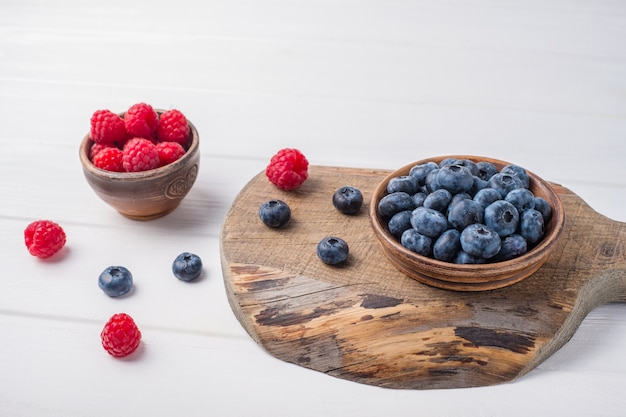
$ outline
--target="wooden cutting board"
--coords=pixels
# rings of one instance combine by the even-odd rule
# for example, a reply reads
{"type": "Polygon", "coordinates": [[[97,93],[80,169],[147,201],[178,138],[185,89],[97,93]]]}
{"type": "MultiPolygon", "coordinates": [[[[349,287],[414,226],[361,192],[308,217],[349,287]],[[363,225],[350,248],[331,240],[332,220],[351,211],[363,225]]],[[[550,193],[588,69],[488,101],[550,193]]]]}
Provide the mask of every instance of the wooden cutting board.
{"type": "Polygon", "coordinates": [[[251,180],[237,197],[225,220],[221,238],[222,268],[228,299],[237,318],[253,339],[269,353],[282,360],[355,382],[391,388],[422,389],[477,387],[512,381],[532,370],[569,340],[583,319],[595,307],[606,302],[626,302],[626,223],[615,222],[595,212],[581,198],[562,186],[554,185],[565,207],[566,225],[559,243],[547,262],[532,276],[509,287],[483,292],[459,292],[427,286],[402,274],[388,262],[372,230],[367,213],[372,192],[388,171],[311,166],[308,180],[296,191],[284,192],[271,185],[262,173],[251,180]],[[340,267],[327,266],[317,258],[316,247],[320,239],[330,235],[341,237],[349,243],[350,255],[347,265],[340,267]],[[292,217],[286,228],[269,229],[258,219],[258,208],[265,200],[281,199],[291,205],[292,217]],[[363,191],[365,202],[360,214],[346,217],[333,208],[331,197],[335,190],[344,185],[353,185],[363,191]]]}

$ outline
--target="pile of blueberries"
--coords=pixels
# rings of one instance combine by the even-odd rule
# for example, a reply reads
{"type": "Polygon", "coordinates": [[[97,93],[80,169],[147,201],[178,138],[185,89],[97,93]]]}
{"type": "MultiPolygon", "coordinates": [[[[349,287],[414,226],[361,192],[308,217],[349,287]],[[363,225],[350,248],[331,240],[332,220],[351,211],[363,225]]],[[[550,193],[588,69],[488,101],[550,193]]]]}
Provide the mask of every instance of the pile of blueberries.
{"type": "Polygon", "coordinates": [[[534,195],[529,189],[529,176],[524,168],[511,164],[499,170],[492,162],[463,159],[447,158],[438,163],[431,161],[414,165],[407,175],[395,177],[388,182],[387,193],[379,202],[377,209],[379,215],[387,224],[389,232],[406,248],[418,254],[439,260],[459,264],[476,264],[509,260],[524,254],[542,240],[545,232],[545,227],[552,214],[552,209],[545,199],[534,195]]]}

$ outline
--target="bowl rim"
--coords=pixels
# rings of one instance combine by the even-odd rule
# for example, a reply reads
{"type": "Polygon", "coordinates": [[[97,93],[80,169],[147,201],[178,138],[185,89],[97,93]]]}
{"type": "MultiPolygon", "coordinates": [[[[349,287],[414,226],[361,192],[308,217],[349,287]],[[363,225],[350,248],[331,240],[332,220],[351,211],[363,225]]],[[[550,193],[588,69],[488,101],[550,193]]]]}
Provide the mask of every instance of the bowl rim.
{"type": "MultiPolygon", "coordinates": [[[[548,197],[552,210],[552,216],[546,227],[546,233],[540,242],[526,253],[516,258],[504,261],[479,264],[458,264],[439,260],[421,255],[402,246],[396,238],[390,234],[384,220],[379,216],[377,208],[381,198],[387,194],[386,187],[391,178],[407,174],[413,166],[430,161],[438,163],[448,158],[467,159],[477,162],[482,161],[492,162],[500,169],[504,166],[514,164],[506,161],[483,156],[469,155],[444,155],[422,159],[408,164],[391,172],[381,181],[372,194],[369,210],[370,221],[377,237],[381,241],[384,252],[397,265],[396,255],[409,259],[412,263],[426,267],[430,270],[437,270],[436,277],[426,273],[429,278],[446,282],[452,284],[485,284],[499,280],[501,270],[522,271],[532,268],[539,262],[535,270],[544,263],[548,254],[558,241],[564,227],[565,215],[562,203],[558,195],[549,183],[533,172],[524,168],[529,175],[530,183],[529,188],[535,190],[539,189],[544,190],[548,197]]],[[[423,275],[424,271],[412,271],[419,275],[423,275]]]]}
{"type": "MultiPolygon", "coordinates": [[[[169,175],[173,172],[185,166],[188,161],[193,155],[199,151],[199,137],[197,129],[191,121],[187,119],[190,130],[190,139],[189,144],[183,156],[177,160],[169,164],[150,170],[135,172],[117,172],[104,170],[96,167],[89,157],[89,149],[93,143],[89,132],[84,136],[79,148],[79,156],[84,169],[97,177],[114,181],[126,181],[135,182],[150,179],[155,179],[169,175]]],[[[154,109],[160,115],[166,111],[165,109],[154,109]]],[[[122,118],[126,112],[121,112],[118,115],[122,118]]]]}

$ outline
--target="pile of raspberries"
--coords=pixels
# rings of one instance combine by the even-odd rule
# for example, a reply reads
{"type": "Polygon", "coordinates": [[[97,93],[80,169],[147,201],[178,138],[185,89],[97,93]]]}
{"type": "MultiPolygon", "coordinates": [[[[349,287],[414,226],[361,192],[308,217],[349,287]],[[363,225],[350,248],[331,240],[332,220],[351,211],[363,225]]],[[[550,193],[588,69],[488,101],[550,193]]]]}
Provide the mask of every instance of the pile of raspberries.
{"type": "Polygon", "coordinates": [[[109,110],[98,110],[93,113],[90,122],[90,137],[92,141],[89,157],[96,167],[104,170],[118,172],[136,172],[150,170],[164,166],[175,161],[185,154],[190,142],[190,127],[184,114],[176,109],[167,110],[159,115],[150,104],[138,103],[133,105],[121,116],[109,110]]]}

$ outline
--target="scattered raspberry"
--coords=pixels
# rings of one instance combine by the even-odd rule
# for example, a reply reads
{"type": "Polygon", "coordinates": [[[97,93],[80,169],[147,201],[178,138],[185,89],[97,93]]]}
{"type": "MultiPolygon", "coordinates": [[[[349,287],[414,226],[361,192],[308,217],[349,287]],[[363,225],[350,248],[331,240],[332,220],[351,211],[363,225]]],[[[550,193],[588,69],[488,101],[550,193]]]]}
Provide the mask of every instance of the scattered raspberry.
{"type": "Polygon", "coordinates": [[[288,191],[298,187],[308,178],[308,162],[305,156],[299,150],[290,148],[284,148],[279,151],[272,157],[270,162],[266,169],[266,175],[269,181],[281,189],[288,191]]]}
{"type": "Polygon", "coordinates": [[[111,147],[110,145],[107,145],[100,143],[93,142],[91,146],[89,153],[89,158],[92,162],[96,154],[100,152],[102,150],[106,148],[111,147]]]}
{"type": "Polygon", "coordinates": [[[111,147],[106,147],[100,151],[95,155],[93,159],[93,163],[97,168],[109,171],[118,172],[124,172],[123,159],[123,153],[120,149],[111,147]]]}
{"type": "Polygon", "coordinates": [[[164,142],[176,142],[184,146],[188,142],[190,130],[188,122],[183,113],[175,109],[171,109],[161,114],[157,131],[157,140],[164,142]]]}
{"type": "Polygon", "coordinates": [[[159,167],[159,154],[157,150],[156,145],[147,139],[141,138],[133,138],[126,143],[123,150],[123,167],[126,172],[136,172],[149,170],[159,167]]]}
{"type": "Polygon", "coordinates": [[[130,137],[136,137],[148,139],[155,141],[157,128],[159,121],[158,115],[151,105],[144,103],[138,103],[131,106],[125,114],[124,119],[125,127],[130,137]]]}
{"type": "Polygon", "coordinates": [[[121,358],[129,355],[136,350],[140,343],[141,337],[141,333],[131,316],[125,313],[119,313],[113,315],[105,325],[101,333],[102,346],[112,356],[121,358]]]}
{"type": "Polygon", "coordinates": [[[124,120],[118,115],[108,110],[97,110],[92,116],[90,121],[91,125],[90,134],[93,141],[97,143],[101,143],[109,146],[122,145],[127,137],[127,133],[124,120]]]}
{"type": "Polygon", "coordinates": [[[26,246],[31,255],[35,256],[42,259],[48,258],[58,252],[66,244],[66,235],[61,226],[54,222],[47,220],[39,220],[33,222],[28,225],[24,232],[24,237],[26,246]]]}
{"type": "Polygon", "coordinates": [[[177,160],[185,154],[185,150],[182,145],[176,142],[159,142],[156,146],[158,153],[160,162],[160,166],[164,166],[169,164],[177,160]]]}

